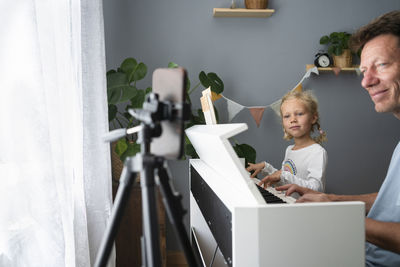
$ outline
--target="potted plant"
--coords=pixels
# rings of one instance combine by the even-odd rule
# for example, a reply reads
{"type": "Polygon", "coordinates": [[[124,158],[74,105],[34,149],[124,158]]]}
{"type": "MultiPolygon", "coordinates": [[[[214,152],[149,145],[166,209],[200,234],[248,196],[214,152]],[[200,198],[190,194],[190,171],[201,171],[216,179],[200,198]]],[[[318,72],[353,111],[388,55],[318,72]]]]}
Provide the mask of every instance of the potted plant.
{"type": "Polygon", "coordinates": [[[245,7],[248,9],[266,9],[268,5],[268,0],[245,0],[245,7]]]}
{"type": "Polygon", "coordinates": [[[349,48],[349,39],[352,34],[345,32],[332,32],[329,36],[325,35],[320,38],[320,44],[324,45],[328,45],[328,52],[333,58],[335,68],[336,67],[351,67],[352,63],[352,56],[351,52],[349,48]]]}
{"type": "MultiPolygon", "coordinates": [[[[126,58],[116,70],[112,69],[107,72],[107,87],[108,109],[108,114],[110,129],[123,128],[129,128],[140,124],[140,122],[127,112],[129,108],[138,109],[142,108],[143,103],[145,99],[145,95],[152,91],[151,87],[147,87],[146,89],[141,89],[137,87],[137,82],[143,79],[147,73],[147,67],[143,62],[138,62],[133,58],[126,58]]],[[[129,156],[133,156],[140,151],[140,145],[135,142],[137,137],[133,135],[122,138],[113,144],[116,153],[122,161],[129,156]]]]}
{"type": "MultiPolygon", "coordinates": [[[[136,109],[141,109],[146,95],[153,90],[150,86],[145,89],[138,88],[137,82],[145,78],[147,71],[147,67],[143,62],[139,62],[133,58],[126,58],[116,70],[112,69],[107,72],[107,87],[108,105],[110,129],[123,128],[127,128],[139,125],[140,122],[130,115],[127,110],[131,108],[136,109]]],[[[200,81],[191,88],[191,84],[189,78],[186,87],[186,100],[191,103],[190,95],[201,85],[205,88],[210,87],[214,95],[218,95],[222,93],[224,89],[224,84],[217,74],[212,72],[208,73],[201,71],[198,76],[200,81]]],[[[122,138],[114,143],[114,150],[122,162],[129,156],[133,156],[140,151],[140,145],[136,142],[137,136],[133,135],[122,138]]],[[[239,144],[236,140],[232,140],[234,143],[233,147],[239,157],[245,158],[247,167],[247,162],[255,162],[256,156],[256,151],[250,146],[246,144],[239,144]]],[[[205,124],[204,114],[200,108],[192,111],[191,119],[185,124],[185,129],[197,124],[205,124]]],[[[194,158],[199,158],[189,139],[185,135],[185,155],[194,158]]],[[[171,61],[168,65],[169,68],[175,68],[179,66],[171,61]]],[[[218,112],[215,108],[217,120],[218,122],[218,112]]]]}

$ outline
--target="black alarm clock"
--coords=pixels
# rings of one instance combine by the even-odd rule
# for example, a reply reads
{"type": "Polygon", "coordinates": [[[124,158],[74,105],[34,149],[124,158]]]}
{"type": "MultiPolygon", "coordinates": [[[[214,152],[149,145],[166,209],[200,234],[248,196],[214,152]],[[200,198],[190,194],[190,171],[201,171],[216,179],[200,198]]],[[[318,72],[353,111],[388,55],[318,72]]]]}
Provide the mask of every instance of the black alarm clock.
{"type": "Polygon", "coordinates": [[[315,66],[320,67],[327,67],[331,65],[332,63],[332,62],[331,58],[327,52],[319,52],[315,55],[315,59],[314,62],[315,66]]]}

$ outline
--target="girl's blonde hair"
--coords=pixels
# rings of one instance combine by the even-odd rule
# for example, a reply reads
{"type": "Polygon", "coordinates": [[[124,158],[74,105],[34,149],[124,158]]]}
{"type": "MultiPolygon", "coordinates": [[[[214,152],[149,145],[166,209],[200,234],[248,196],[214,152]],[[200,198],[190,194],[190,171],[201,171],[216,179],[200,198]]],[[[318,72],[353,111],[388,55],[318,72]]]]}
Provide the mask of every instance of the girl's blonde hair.
{"type": "MultiPolygon", "coordinates": [[[[319,116],[318,109],[318,102],[316,98],[308,91],[297,91],[293,90],[295,91],[291,91],[282,97],[281,102],[280,109],[281,117],[283,117],[281,107],[282,105],[286,100],[295,99],[301,100],[305,105],[308,110],[313,116],[316,115],[317,119],[315,123],[311,126],[311,133],[313,133],[316,129],[318,133],[317,137],[313,137],[313,139],[316,143],[320,144],[323,142],[327,141],[326,132],[321,129],[319,116]]],[[[286,140],[290,140],[294,137],[287,133],[286,133],[285,129],[283,129],[284,133],[284,137],[282,137],[286,140]]]]}

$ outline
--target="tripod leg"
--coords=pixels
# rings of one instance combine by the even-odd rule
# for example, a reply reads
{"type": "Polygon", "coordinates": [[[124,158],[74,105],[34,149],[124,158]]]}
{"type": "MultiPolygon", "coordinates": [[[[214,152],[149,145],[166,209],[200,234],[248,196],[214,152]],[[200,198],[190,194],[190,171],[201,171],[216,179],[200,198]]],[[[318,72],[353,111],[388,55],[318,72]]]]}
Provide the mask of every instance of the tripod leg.
{"type": "Polygon", "coordinates": [[[144,156],[143,169],[141,173],[142,202],[143,224],[143,229],[145,248],[145,254],[146,258],[145,261],[149,267],[161,267],[161,256],[160,245],[159,230],[157,208],[155,184],[154,175],[154,157],[150,156],[144,156]]]}
{"type": "Polygon", "coordinates": [[[121,220],[126,203],[128,201],[132,185],[136,177],[136,173],[131,172],[127,166],[129,166],[129,157],[122,171],[120,179],[120,183],[118,189],[115,199],[111,216],[103,237],[98,253],[96,258],[95,267],[103,267],[107,266],[110,253],[112,249],[114,240],[118,229],[118,226],[121,220]]]}
{"type": "Polygon", "coordinates": [[[140,242],[141,240],[141,254],[142,262],[141,266],[144,267],[148,266],[147,261],[146,263],[146,258],[145,245],[144,236],[142,235],[140,242]]]}
{"type": "Polygon", "coordinates": [[[170,221],[175,230],[182,248],[183,248],[186,259],[189,266],[191,267],[202,266],[199,264],[200,260],[196,258],[191,246],[190,241],[187,235],[183,222],[183,216],[186,212],[183,208],[181,202],[181,195],[175,195],[171,188],[168,174],[162,163],[158,167],[158,173],[162,195],[165,206],[166,211],[168,215],[170,221]]]}

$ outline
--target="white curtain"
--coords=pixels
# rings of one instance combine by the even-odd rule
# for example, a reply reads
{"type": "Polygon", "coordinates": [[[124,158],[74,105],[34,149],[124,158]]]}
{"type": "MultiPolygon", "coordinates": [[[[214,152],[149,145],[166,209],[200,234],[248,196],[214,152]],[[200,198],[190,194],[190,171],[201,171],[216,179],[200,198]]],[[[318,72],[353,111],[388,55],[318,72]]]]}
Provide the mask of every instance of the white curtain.
{"type": "Polygon", "coordinates": [[[102,0],[14,0],[0,2],[0,267],[92,266],[111,210],[111,186],[109,154],[109,146],[100,139],[108,131],[106,93],[102,0]]]}

